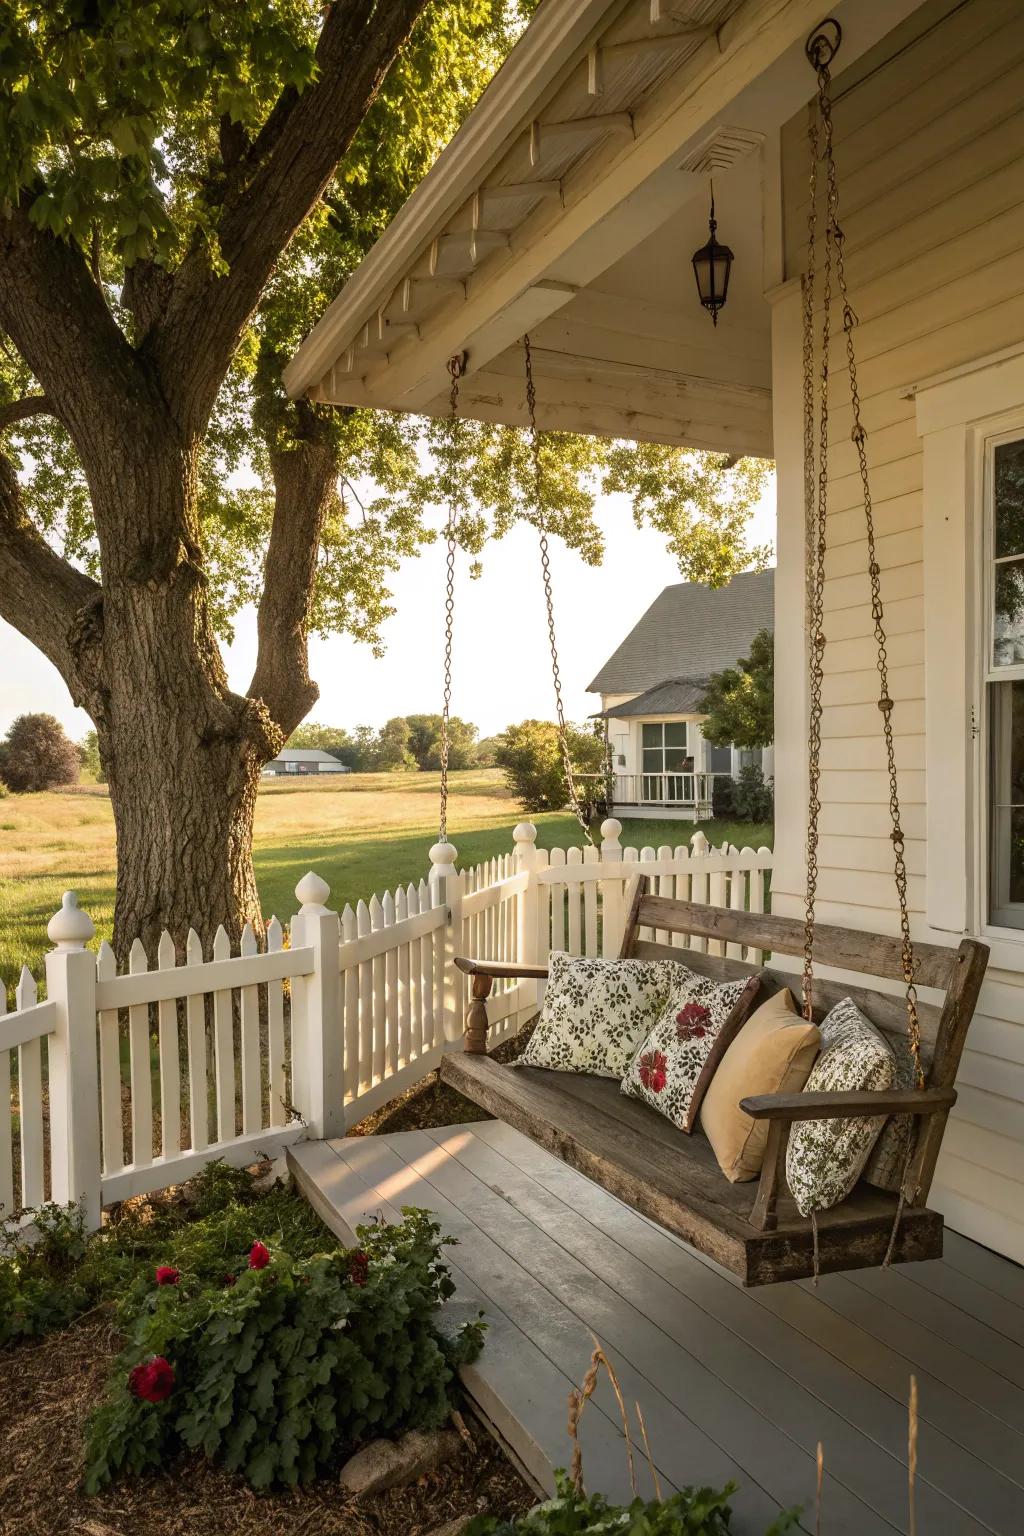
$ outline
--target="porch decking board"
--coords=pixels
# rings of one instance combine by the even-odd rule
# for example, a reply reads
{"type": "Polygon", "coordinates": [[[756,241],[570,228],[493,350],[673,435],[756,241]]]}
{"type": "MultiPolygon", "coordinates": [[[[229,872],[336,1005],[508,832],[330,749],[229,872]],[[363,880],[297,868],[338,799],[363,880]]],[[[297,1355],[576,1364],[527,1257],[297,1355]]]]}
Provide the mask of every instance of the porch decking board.
{"type": "MultiPolygon", "coordinates": [[[[841,1275],[824,1277],[819,1293],[800,1283],[744,1291],[737,1279],[506,1125],[488,1121],[440,1130],[297,1145],[288,1156],[317,1209],[342,1237],[375,1211],[396,1220],[400,1204],[427,1205],[459,1244],[449,1255],[459,1308],[482,1306],[493,1324],[482,1358],[467,1374],[467,1389],[534,1477],[549,1487],[551,1467],[569,1460],[564,1408],[570,1382],[581,1378],[596,1334],[616,1364],[627,1402],[640,1401],[662,1483],[738,1481],[734,1527],[739,1536],[760,1536],[780,1506],[813,1505],[815,1443],[825,1445],[825,1529],[833,1536],[906,1530],[906,1395],[909,1371],[917,1369],[922,1402],[917,1517],[921,1529],[1006,1536],[1020,1531],[1024,1506],[1024,1433],[1024,1389],[987,1363],[1003,1334],[986,1324],[984,1304],[990,1294],[1003,1327],[1014,1329],[1014,1267],[970,1245],[953,1244],[959,1267],[928,1263],[928,1283],[917,1284],[914,1265],[858,1285],[841,1275]],[[949,1334],[963,1321],[958,1347],[905,1313],[916,1302],[949,1334]],[[901,1323],[907,1325],[905,1346],[892,1345],[901,1323]]],[[[585,1467],[599,1467],[613,1497],[626,1492],[625,1453],[611,1390],[604,1381],[583,1419],[585,1467]]]]}
{"type": "MultiPolygon", "coordinates": [[[[610,1200],[597,1186],[500,1122],[488,1121],[473,1126],[475,1140],[489,1145],[562,1200],[708,1314],[732,1330],[825,1405],[837,1410],[858,1432],[873,1440],[905,1467],[907,1386],[912,1367],[907,1361],[884,1373],[881,1381],[864,1369],[868,1336],[848,1331],[858,1346],[839,1355],[772,1311],[771,1300],[786,1294],[810,1311],[830,1315],[815,1299],[789,1285],[746,1291],[736,1278],[618,1201],[610,1200]]],[[[971,1417],[971,1405],[938,1384],[922,1384],[920,1437],[921,1479],[988,1522],[994,1530],[1018,1528],[1017,1514],[1024,1499],[1024,1440],[983,1414],[971,1417]],[[960,1438],[967,1426],[978,1427],[975,1450],[968,1449],[960,1438]],[[949,1399],[939,1424],[934,1415],[936,1392],[949,1399]]],[[[816,1438],[826,1437],[823,1418],[816,1438]]],[[[430,1132],[438,1140],[449,1133],[430,1132]]]]}

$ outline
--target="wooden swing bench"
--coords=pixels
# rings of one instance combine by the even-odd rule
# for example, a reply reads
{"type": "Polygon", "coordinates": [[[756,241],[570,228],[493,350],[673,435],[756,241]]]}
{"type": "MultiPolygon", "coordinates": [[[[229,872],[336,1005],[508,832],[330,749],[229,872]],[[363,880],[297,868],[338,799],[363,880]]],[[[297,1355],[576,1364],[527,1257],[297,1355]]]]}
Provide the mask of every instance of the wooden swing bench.
{"type": "MultiPolygon", "coordinates": [[[[463,1053],[443,1056],[440,1076],[449,1084],[738,1276],[748,1287],[815,1274],[812,1222],[799,1214],[785,1184],[785,1154],[792,1121],[908,1113],[921,1119],[905,1182],[907,1198],[894,1234],[898,1195],[860,1183],[845,1201],[817,1216],[819,1272],[880,1266],[892,1242],[892,1263],[937,1258],[942,1255],[942,1216],[925,1205],[950,1108],[956,1100],[954,1082],[988,959],[987,946],[965,938],[957,948],[915,944],[916,984],[943,992],[942,1005],[919,1002],[924,1090],[773,1095],[744,1099],[741,1106],[752,1117],[770,1121],[765,1161],[759,1183],[729,1183],[702,1132],[686,1136],[650,1107],[622,1094],[617,1079],[500,1064],[486,1054],[487,999],[497,978],[545,978],[546,966],[458,958],[455,964],[473,980],[463,1053]]],[[[641,939],[641,930],[654,930],[785,954],[803,955],[804,927],[800,921],[650,895],[646,876],[637,881],[620,952],[621,958],[673,959],[719,981],[760,974],[765,995],[800,981],[792,973],[641,939]]],[[[815,950],[820,964],[891,981],[902,981],[900,940],[845,928],[818,925],[815,950]]],[[[815,1020],[848,996],[888,1036],[907,1035],[906,1001],[892,992],[815,978],[815,1020]]]]}

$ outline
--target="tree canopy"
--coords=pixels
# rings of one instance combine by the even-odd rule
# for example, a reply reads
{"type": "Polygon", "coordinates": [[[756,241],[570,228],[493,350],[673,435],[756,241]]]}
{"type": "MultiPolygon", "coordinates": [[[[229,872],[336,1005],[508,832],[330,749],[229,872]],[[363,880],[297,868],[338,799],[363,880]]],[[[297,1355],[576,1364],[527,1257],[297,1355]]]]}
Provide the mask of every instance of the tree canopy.
{"type": "Polygon", "coordinates": [[[750,749],[767,747],[774,741],[774,639],[771,631],[763,629],[753,637],[748,658],[739,660],[735,668],[724,669],[711,678],[698,708],[708,716],[700,725],[704,738],[715,746],[735,745],[750,749]]]}

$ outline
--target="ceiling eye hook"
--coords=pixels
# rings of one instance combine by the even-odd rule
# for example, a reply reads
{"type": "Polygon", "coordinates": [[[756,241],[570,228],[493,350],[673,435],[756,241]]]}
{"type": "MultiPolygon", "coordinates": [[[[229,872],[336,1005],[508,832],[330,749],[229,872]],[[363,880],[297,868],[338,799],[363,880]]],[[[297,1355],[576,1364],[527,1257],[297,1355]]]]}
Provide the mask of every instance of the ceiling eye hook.
{"type": "Polygon", "coordinates": [[[805,44],[805,52],[808,59],[815,69],[825,68],[830,65],[838,51],[842,40],[842,28],[835,18],[829,17],[819,23],[809,35],[805,44]]]}

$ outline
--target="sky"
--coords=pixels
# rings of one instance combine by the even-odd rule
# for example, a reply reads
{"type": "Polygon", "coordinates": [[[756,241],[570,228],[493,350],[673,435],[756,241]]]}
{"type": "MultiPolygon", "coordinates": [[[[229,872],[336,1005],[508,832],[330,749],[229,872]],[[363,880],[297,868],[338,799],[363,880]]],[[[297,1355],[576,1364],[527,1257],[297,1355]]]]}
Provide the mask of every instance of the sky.
{"type": "MultiPolygon", "coordinates": [[[[536,530],[522,525],[483,552],[483,576],[469,579],[469,557],[460,555],[457,575],[452,712],[473,722],[486,737],[525,717],[554,718],[551,671],[536,530]]],[[[310,639],[310,671],[320,688],[320,700],[307,718],[334,726],[380,725],[395,715],[441,710],[445,573],[444,542],[438,541],[404,564],[394,581],[395,616],[382,628],[385,656],[376,660],[367,646],[343,636],[310,639]]],[[[578,722],[600,707],[597,696],[584,691],[601,666],[665,586],[682,579],[659,534],[635,528],[627,498],[608,495],[596,510],[607,543],[603,566],[592,569],[553,538],[551,563],[566,716],[578,722]]],[[[73,737],[80,740],[92,725],[88,716],[75,708],[58,673],[30,643],[0,620],[0,733],[22,712],[54,713],[73,737]]],[[[229,682],[242,693],[248,686],[255,660],[255,613],[247,610],[237,620],[234,642],[226,651],[229,682]]],[[[775,542],[775,491],[772,479],[752,518],[747,538],[753,545],[775,542]]]]}

